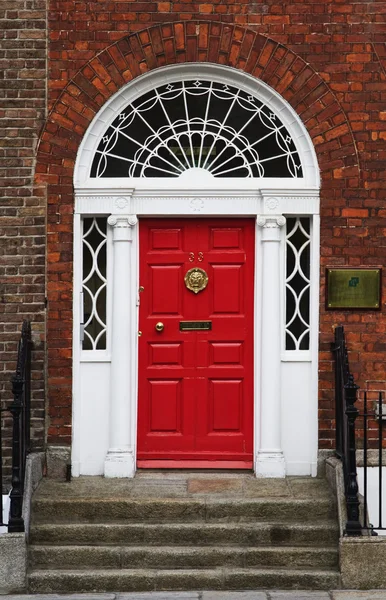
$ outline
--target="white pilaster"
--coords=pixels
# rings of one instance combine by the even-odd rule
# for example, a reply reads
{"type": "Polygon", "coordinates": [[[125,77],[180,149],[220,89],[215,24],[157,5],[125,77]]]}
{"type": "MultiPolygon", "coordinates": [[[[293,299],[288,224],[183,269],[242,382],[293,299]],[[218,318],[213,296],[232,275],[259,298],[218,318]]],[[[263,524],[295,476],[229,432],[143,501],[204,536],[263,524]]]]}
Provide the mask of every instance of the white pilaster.
{"type": "Polygon", "coordinates": [[[111,338],[112,342],[111,351],[110,407],[109,418],[109,449],[105,459],[104,472],[105,477],[133,477],[135,472],[135,441],[133,437],[131,424],[135,417],[133,413],[135,386],[131,379],[130,360],[130,342],[135,334],[133,330],[134,324],[134,312],[129,302],[132,297],[130,270],[132,263],[131,259],[132,245],[132,229],[138,222],[136,215],[110,215],[107,222],[113,229],[113,305],[111,338]]]}
{"type": "Polygon", "coordinates": [[[285,462],[282,449],[281,434],[281,362],[280,357],[281,351],[280,268],[280,229],[286,221],[284,216],[269,215],[257,217],[257,225],[262,228],[262,306],[261,347],[261,403],[260,426],[260,447],[257,452],[255,470],[257,477],[285,477],[285,462]]]}

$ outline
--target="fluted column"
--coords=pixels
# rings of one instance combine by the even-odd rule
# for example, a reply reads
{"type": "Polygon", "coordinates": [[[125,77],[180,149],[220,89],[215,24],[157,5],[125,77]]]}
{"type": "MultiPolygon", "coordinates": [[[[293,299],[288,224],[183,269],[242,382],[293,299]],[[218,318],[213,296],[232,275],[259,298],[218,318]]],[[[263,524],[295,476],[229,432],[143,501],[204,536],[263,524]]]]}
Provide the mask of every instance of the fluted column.
{"type": "Polygon", "coordinates": [[[109,449],[105,460],[104,477],[133,477],[135,472],[135,441],[131,432],[135,429],[131,426],[134,415],[134,400],[133,396],[135,388],[130,368],[130,342],[135,334],[130,303],[132,297],[131,276],[132,229],[138,222],[136,215],[110,215],[107,222],[113,229],[113,293],[112,298],[113,308],[112,313],[110,395],[109,426],[109,449]]]}
{"type": "Polygon", "coordinates": [[[281,441],[281,352],[280,259],[280,228],[286,224],[285,216],[270,216],[257,217],[257,225],[262,228],[262,316],[261,339],[261,403],[260,426],[260,445],[256,459],[255,471],[257,477],[285,477],[285,464],[281,441]]]}

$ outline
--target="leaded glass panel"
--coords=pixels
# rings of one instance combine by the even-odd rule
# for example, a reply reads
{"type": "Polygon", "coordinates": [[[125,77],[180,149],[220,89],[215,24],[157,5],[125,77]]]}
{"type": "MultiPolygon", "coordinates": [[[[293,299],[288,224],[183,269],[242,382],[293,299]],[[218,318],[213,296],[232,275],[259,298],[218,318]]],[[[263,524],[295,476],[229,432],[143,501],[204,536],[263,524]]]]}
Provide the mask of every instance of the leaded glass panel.
{"type": "Polygon", "coordinates": [[[298,178],[303,176],[299,155],[294,141],[278,116],[266,105],[254,96],[227,84],[199,79],[172,83],[158,87],[130,103],[115,119],[105,132],[98,146],[91,169],[91,177],[97,178],[108,177],[178,177],[188,169],[204,169],[217,178],[228,178],[285,177],[298,178]]]}

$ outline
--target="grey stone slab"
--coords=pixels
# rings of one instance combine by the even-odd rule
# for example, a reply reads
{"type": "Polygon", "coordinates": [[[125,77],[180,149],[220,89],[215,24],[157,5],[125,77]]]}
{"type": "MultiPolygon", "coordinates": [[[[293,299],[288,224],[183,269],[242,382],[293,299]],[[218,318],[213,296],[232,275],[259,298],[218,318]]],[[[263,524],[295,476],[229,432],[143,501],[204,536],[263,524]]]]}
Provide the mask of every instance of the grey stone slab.
{"type": "Polygon", "coordinates": [[[347,590],[343,591],[333,591],[332,596],[333,600],[386,600],[386,590],[374,590],[362,591],[347,590]]]}
{"type": "Polygon", "coordinates": [[[45,458],[45,453],[41,452],[39,453],[32,453],[27,456],[25,470],[24,494],[23,499],[23,515],[26,535],[28,543],[29,528],[30,529],[31,514],[32,496],[43,477],[43,473],[45,458]]]}
{"type": "Polygon", "coordinates": [[[198,494],[205,495],[212,494],[230,495],[241,494],[243,489],[243,480],[241,479],[220,478],[214,479],[191,478],[188,482],[188,493],[193,495],[198,494]]]}
{"type": "Polygon", "coordinates": [[[328,592],[298,591],[277,591],[273,592],[269,592],[269,599],[272,600],[330,600],[330,596],[328,592]]]}
{"type": "Polygon", "coordinates": [[[254,497],[258,498],[271,497],[287,497],[291,496],[291,491],[288,484],[287,479],[271,479],[253,478],[253,479],[244,479],[244,493],[245,497],[254,497]]]}
{"type": "MultiPolygon", "coordinates": [[[[384,568],[386,560],[386,539],[382,536],[361,536],[347,537],[340,539],[340,564],[342,580],[342,588],[346,590],[353,588],[357,590],[386,590],[386,572],[384,568]]],[[[335,590],[339,586],[334,586],[335,590]]]]}
{"type": "Polygon", "coordinates": [[[325,496],[330,498],[332,494],[327,480],[323,478],[301,477],[289,477],[287,480],[289,488],[293,496],[297,498],[319,498],[325,496]]]}
{"type": "Polygon", "coordinates": [[[71,449],[67,446],[48,446],[46,450],[46,455],[47,473],[50,478],[57,479],[66,479],[67,465],[71,463],[71,449]]]}
{"type": "Polygon", "coordinates": [[[104,593],[93,593],[89,594],[49,594],[27,595],[2,595],[0,600],[116,600],[116,594],[112,593],[108,594],[104,593]]]}
{"type": "Polygon", "coordinates": [[[186,497],[187,485],[185,481],[178,481],[171,479],[164,479],[166,480],[151,481],[143,480],[136,482],[131,491],[131,496],[137,496],[146,498],[151,497],[159,498],[166,497],[186,497]]]}
{"type": "Polygon", "coordinates": [[[152,592],[150,593],[141,593],[117,594],[116,600],[199,600],[199,592],[152,592]]]}
{"type": "Polygon", "coordinates": [[[142,593],[99,593],[59,594],[49,594],[27,595],[2,595],[0,600],[199,600],[200,596],[198,592],[146,592],[142,593]]]}
{"type": "Polygon", "coordinates": [[[204,591],[202,596],[202,600],[267,600],[267,595],[263,592],[248,591],[242,592],[224,592],[204,591]]]}
{"type": "Polygon", "coordinates": [[[26,543],[24,533],[8,533],[0,535],[0,594],[18,593],[25,590],[26,578],[27,554],[26,543]]]}

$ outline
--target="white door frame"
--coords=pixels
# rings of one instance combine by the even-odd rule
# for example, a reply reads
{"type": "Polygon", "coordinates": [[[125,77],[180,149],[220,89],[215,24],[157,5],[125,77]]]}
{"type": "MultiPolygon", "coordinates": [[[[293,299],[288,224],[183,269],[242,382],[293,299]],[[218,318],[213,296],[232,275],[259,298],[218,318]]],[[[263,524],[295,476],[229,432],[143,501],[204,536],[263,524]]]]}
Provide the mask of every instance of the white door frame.
{"type": "Polygon", "coordinates": [[[268,477],[285,475],[287,459],[282,441],[288,433],[282,431],[280,415],[286,414],[288,402],[280,385],[286,365],[307,365],[309,398],[305,398],[302,417],[308,421],[307,456],[304,465],[296,457],[287,472],[316,475],[318,432],[317,410],[318,362],[319,255],[319,175],[315,153],[310,138],[296,113],[280,96],[265,84],[242,72],[217,65],[191,63],[158,69],[131,82],[108,101],[91,123],[79,150],[75,173],[74,257],[73,430],[72,461],[74,474],[103,474],[114,477],[133,477],[136,467],[136,443],[138,371],[138,217],[256,217],[255,265],[254,440],[254,468],[257,475],[268,477]],[[186,171],[180,178],[164,179],[93,179],[89,176],[91,163],[101,136],[114,119],[131,100],[159,84],[194,77],[219,77],[222,82],[240,87],[256,95],[276,112],[296,142],[303,169],[303,178],[217,180],[213,177],[186,171]],[[108,333],[107,350],[82,351],[79,337],[81,276],[81,216],[109,216],[108,333]],[[284,272],[285,220],[284,216],[310,216],[312,223],[311,297],[311,343],[308,351],[286,351],[284,341],[284,272]],[[93,435],[86,421],[93,418],[86,407],[84,381],[93,368],[96,364],[95,378],[104,368],[108,382],[101,398],[100,425],[95,432],[105,455],[103,462],[86,456],[93,443],[88,439],[93,435]],[[121,337],[120,326],[126,331],[121,337]]]}
{"type": "MultiPolygon", "coordinates": [[[[318,296],[319,288],[318,267],[319,255],[317,238],[313,239],[311,307],[311,349],[307,351],[285,351],[283,344],[283,321],[284,287],[283,282],[284,216],[308,215],[313,217],[313,231],[318,231],[318,215],[319,199],[317,190],[293,190],[289,197],[280,190],[267,190],[251,193],[245,192],[235,196],[230,194],[213,197],[204,190],[176,196],[163,196],[140,192],[124,193],[109,196],[83,190],[76,197],[75,220],[75,243],[74,256],[80,256],[80,215],[109,215],[109,225],[121,236],[126,236],[127,256],[123,272],[112,271],[112,277],[127,284],[123,294],[107,295],[110,299],[108,326],[114,331],[114,319],[118,320],[118,328],[122,323],[121,319],[129,318],[125,329],[130,332],[126,344],[110,335],[107,351],[81,351],[79,337],[80,309],[78,301],[74,302],[74,393],[73,416],[74,431],[73,452],[74,474],[81,474],[80,443],[85,434],[82,430],[82,395],[80,391],[80,364],[105,362],[111,364],[109,411],[110,422],[126,421],[126,434],[114,444],[114,432],[110,433],[109,450],[104,468],[105,476],[134,476],[136,461],[136,443],[138,371],[138,235],[137,218],[142,216],[161,217],[256,217],[255,294],[255,340],[254,375],[255,387],[254,410],[254,471],[261,476],[285,476],[285,462],[282,448],[276,444],[281,435],[278,415],[281,411],[280,369],[283,362],[312,363],[312,418],[309,424],[315,456],[312,462],[316,466],[317,438],[317,368],[318,296]],[[278,241],[279,253],[274,257],[266,255],[263,238],[270,243],[265,246],[270,248],[278,241]],[[263,280],[263,271],[280,274],[270,287],[263,280]],[[261,446],[260,433],[269,429],[273,435],[261,446]],[[127,301],[122,301],[122,296],[131,298],[129,312],[127,301]],[[262,322],[267,326],[262,330],[262,322]],[[114,364],[115,356],[119,361],[114,364]]],[[[80,261],[75,259],[74,298],[80,298],[80,261]]],[[[110,290],[117,287],[110,277],[110,290]]],[[[126,245],[120,241],[117,245],[119,249],[126,245]]]]}

